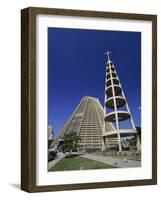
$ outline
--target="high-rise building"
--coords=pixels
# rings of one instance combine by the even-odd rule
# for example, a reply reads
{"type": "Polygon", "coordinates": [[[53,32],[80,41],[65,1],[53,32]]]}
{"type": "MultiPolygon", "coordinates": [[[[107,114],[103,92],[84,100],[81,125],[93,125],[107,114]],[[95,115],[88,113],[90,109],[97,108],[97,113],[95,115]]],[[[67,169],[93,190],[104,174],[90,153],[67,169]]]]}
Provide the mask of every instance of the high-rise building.
{"type": "Polygon", "coordinates": [[[53,140],[54,135],[53,134],[53,126],[49,125],[48,126],[48,140],[53,140]]]}
{"type": "Polygon", "coordinates": [[[106,123],[106,125],[104,128],[104,112],[103,108],[98,99],[97,99],[93,97],[92,97],[87,96],[83,97],[79,104],[73,113],[70,118],[66,123],[60,134],[60,137],[62,137],[66,134],[68,134],[72,132],[76,132],[80,137],[80,141],[79,141],[78,145],[80,149],[85,149],[89,148],[96,149],[102,149],[102,137],[104,129],[107,131],[112,131],[113,127],[112,123],[106,123]]]}
{"type": "Polygon", "coordinates": [[[118,140],[119,150],[121,153],[122,149],[121,138],[123,138],[131,136],[136,136],[137,138],[137,132],[127,101],[121,84],[117,73],[115,67],[113,63],[110,59],[109,55],[110,51],[109,53],[107,50],[108,60],[106,64],[106,73],[105,94],[105,102],[104,111],[105,119],[104,117],[105,123],[113,123],[114,127],[114,129],[110,131],[104,131],[103,136],[103,146],[105,150],[108,145],[108,141],[116,139],[118,140]],[[121,124],[123,121],[127,121],[123,128],[122,129],[121,124]]]}

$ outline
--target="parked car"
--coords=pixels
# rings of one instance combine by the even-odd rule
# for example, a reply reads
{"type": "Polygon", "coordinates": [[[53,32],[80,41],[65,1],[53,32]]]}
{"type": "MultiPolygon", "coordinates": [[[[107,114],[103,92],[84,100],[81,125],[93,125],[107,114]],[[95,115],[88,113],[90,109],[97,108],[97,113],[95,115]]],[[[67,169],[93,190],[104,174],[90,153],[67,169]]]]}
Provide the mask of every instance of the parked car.
{"type": "Polygon", "coordinates": [[[48,152],[48,161],[50,161],[54,160],[57,156],[57,151],[54,149],[49,149],[48,152]]]}

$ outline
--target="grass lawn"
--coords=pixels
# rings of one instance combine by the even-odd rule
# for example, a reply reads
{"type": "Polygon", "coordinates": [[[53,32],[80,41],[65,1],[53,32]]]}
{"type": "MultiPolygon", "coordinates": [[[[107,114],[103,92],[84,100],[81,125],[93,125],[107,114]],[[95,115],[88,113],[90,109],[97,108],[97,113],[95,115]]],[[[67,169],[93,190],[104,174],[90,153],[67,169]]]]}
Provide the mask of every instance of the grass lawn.
{"type": "Polygon", "coordinates": [[[113,166],[100,162],[85,158],[82,157],[77,155],[70,155],[72,156],[65,157],[62,159],[52,167],[48,170],[51,171],[59,171],[72,170],[89,169],[101,169],[114,168],[113,166]]]}

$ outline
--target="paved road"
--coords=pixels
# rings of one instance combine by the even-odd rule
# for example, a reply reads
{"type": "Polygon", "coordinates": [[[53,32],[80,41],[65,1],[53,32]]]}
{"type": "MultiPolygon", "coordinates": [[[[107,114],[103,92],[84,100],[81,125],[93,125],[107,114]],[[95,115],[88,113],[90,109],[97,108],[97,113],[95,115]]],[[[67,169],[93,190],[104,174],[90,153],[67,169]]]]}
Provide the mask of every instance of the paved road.
{"type": "Polygon", "coordinates": [[[114,166],[122,168],[136,167],[140,167],[141,166],[141,162],[139,161],[130,160],[118,158],[116,158],[108,156],[104,156],[92,154],[85,154],[80,156],[93,160],[98,161],[114,166]]]}
{"type": "Polygon", "coordinates": [[[52,160],[53,161],[48,162],[48,169],[49,169],[62,159],[62,158],[66,155],[61,152],[59,152],[56,159],[52,160]]]}

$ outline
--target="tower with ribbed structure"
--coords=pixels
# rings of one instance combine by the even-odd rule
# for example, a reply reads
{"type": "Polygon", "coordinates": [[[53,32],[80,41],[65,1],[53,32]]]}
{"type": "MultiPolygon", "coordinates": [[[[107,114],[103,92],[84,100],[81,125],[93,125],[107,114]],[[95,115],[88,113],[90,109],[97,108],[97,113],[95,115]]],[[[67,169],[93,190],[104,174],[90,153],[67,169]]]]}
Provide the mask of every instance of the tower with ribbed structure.
{"type": "MultiPolygon", "coordinates": [[[[63,138],[64,135],[73,132],[75,132],[80,136],[80,140],[78,145],[82,150],[91,149],[101,150],[102,148],[102,137],[104,129],[104,112],[103,108],[98,99],[93,97],[88,96],[84,96],[73,113],[69,119],[64,126],[60,133],[60,138],[63,138]]],[[[105,131],[112,131],[113,129],[112,123],[106,123],[105,131]]]]}
{"type": "Polygon", "coordinates": [[[129,108],[124,92],[117,73],[114,65],[110,59],[110,58],[109,54],[112,53],[107,51],[105,54],[108,56],[108,60],[106,64],[106,76],[105,87],[104,114],[104,118],[105,124],[108,123],[113,123],[114,127],[113,130],[109,131],[104,130],[103,137],[103,144],[104,149],[107,147],[110,140],[117,140],[120,153],[121,151],[122,153],[122,148],[121,141],[123,137],[133,136],[137,134],[136,128],[129,108]],[[126,120],[127,121],[123,128],[121,127],[121,123],[126,120]]]}

